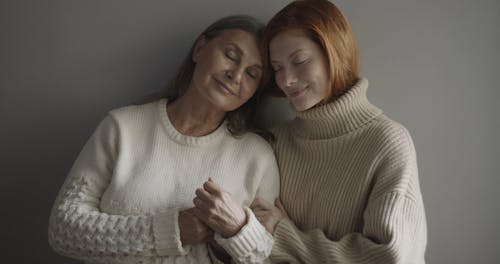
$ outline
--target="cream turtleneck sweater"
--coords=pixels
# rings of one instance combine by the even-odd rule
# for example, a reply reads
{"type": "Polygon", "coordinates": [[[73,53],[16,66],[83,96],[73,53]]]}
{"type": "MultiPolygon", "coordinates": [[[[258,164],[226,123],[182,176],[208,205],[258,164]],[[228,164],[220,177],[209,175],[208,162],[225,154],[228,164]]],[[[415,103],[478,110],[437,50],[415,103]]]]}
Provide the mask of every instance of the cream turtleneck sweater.
{"type": "Polygon", "coordinates": [[[403,126],[390,119],[367,100],[366,93],[369,81],[361,78],[348,92],[333,102],[298,113],[295,119],[285,124],[276,131],[275,151],[281,176],[281,199],[289,216],[278,224],[274,233],[275,245],[270,256],[273,262],[306,263],[425,263],[424,257],[427,239],[425,213],[419,183],[415,150],[409,133],[403,126]]]}
{"type": "Polygon", "coordinates": [[[262,138],[252,133],[247,133],[237,138],[230,134],[225,123],[208,135],[200,137],[187,136],[178,132],[168,119],[165,99],[149,104],[125,107],[111,111],[100,124],[79,155],[58,195],[51,213],[48,236],[51,246],[59,253],[91,263],[153,263],[157,264],[180,263],[211,263],[206,244],[187,246],[181,244],[178,223],[178,211],[195,206],[192,202],[195,191],[210,177],[232,195],[233,199],[245,207],[249,217],[246,225],[235,236],[225,239],[216,234],[215,239],[233,258],[235,263],[259,263],[269,255],[274,239],[257,220],[248,206],[257,194],[272,202],[278,196],[279,186],[278,168],[271,146],[262,138]]]}

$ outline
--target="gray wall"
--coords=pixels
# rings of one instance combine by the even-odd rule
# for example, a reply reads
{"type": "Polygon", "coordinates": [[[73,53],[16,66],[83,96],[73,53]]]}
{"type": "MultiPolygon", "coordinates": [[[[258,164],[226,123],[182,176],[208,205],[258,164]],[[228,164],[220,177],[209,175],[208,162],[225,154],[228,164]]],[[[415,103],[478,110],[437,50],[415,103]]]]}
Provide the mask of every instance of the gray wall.
{"type": "MultiPolygon", "coordinates": [[[[162,88],[170,78],[199,31],[215,19],[229,14],[246,13],[266,20],[289,1],[200,1],[55,1],[2,1],[0,5],[0,159],[2,174],[1,194],[2,208],[2,259],[17,260],[13,263],[73,263],[52,252],[48,246],[46,231],[50,207],[73,161],[99,121],[109,109],[129,104],[142,96],[162,88]]],[[[422,188],[426,207],[429,236],[427,259],[429,263],[497,263],[500,259],[500,208],[494,191],[500,186],[500,141],[494,137],[500,133],[500,106],[495,102],[499,99],[500,65],[500,2],[496,0],[455,0],[417,1],[395,0],[362,1],[344,0],[337,2],[351,21],[362,51],[362,72],[370,81],[369,97],[390,116],[405,125],[412,133],[417,150],[422,188]]],[[[281,120],[286,114],[286,104],[280,104],[273,117],[281,120]]]]}

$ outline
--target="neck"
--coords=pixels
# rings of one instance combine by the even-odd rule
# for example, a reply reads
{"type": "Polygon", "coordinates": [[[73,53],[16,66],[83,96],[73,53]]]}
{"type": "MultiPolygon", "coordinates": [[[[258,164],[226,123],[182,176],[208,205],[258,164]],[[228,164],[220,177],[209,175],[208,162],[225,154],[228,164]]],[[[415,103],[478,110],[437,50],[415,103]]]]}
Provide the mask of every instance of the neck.
{"type": "Polygon", "coordinates": [[[183,95],[167,105],[167,114],[173,126],[182,134],[190,136],[204,136],[216,130],[224,120],[226,112],[223,110],[216,107],[205,98],[205,96],[199,94],[195,88],[190,85],[187,90],[183,95]]]}

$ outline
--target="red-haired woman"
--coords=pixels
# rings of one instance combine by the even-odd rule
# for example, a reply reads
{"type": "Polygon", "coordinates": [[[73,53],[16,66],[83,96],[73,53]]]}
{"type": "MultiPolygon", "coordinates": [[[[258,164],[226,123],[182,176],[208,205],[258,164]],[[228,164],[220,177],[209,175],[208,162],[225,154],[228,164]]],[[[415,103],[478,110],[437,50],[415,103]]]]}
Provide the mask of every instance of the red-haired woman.
{"type": "Polygon", "coordinates": [[[305,0],[290,3],[270,20],[264,36],[269,65],[275,72],[268,77],[270,88],[282,93],[287,97],[296,113],[296,118],[277,129],[275,147],[281,178],[281,203],[278,199],[274,205],[259,199],[253,201],[252,208],[259,221],[274,235],[275,243],[271,255],[272,262],[312,263],[423,263],[427,239],[425,213],[419,183],[415,150],[409,133],[402,125],[390,119],[378,108],[369,102],[366,95],[368,81],[358,75],[358,51],[349,23],[336,6],[326,0],[305,0]]]}

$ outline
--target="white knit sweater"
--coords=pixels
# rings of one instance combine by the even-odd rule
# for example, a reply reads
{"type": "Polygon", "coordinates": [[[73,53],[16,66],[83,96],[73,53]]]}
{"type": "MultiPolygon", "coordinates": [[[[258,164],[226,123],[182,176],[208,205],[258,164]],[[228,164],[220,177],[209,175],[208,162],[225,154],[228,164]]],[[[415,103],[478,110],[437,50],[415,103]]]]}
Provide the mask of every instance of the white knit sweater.
{"type": "Polygon", "coordinates": [[[423,263],[427,239],[425,213],[419,184],[415,150],[409,133],[403,126],[391,120],[367,100],[366,94],[368,83],[367,79],[362,79],[345,94],[331,103],[298,113],[295,119],[278,129],[275,149],[281,176],[281,200],[290,217],[281,221],[274,232],[275,245],[270,256],[274,263],[379,263],[383,264],[398,263],[423,263]]]}
{"type": "MultiPolygon", "coordinates": [[[[227,191],[243,206],[248,206],[257,194],[271,202],[277,197],[279,190],[278,170],[272,149],[265,140],[252,133],[247,133],[237,139],[228,132],[226,122],[208,136],[192,137],[180,134],[171,124],[166,113],[166,99],[155,102],[138,106],[131,106],[111,111],[100,124],[79,155],[58,195],[51,213],[49,227],[49,242],[54,249],[61,254],[93,263],[210,263],[207,245],[181,246],[178,222],[178,210],[193,207],[192,201],[195,190],[211,177],[227,191]]],[[[230,254],[235,262],[258,263],[269,255],[273,242],[272,237],[256,219],[252,212],[247,208],[248,224],[234,237],[225,240],[221,238],[217,239],[230,254]]]]}

